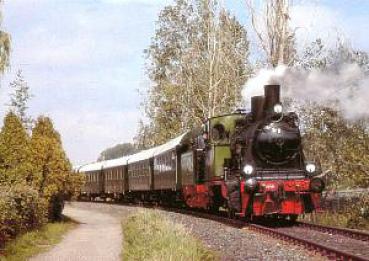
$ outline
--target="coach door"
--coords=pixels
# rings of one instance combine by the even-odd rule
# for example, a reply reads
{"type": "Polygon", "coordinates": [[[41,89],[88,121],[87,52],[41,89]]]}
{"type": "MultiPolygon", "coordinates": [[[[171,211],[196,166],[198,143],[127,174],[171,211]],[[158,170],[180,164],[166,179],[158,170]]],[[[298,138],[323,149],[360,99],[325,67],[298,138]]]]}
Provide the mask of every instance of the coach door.
{"type": "Polygon", "coordinates": [[[206,158],[207,148],[206,141],[203,136],[198,136],[197,139],[194,152],[195,152],[194,158],[195,160],[195,177],[196,181],[194,182],[201,184],[205,181],[206,171],[206,158]]]}

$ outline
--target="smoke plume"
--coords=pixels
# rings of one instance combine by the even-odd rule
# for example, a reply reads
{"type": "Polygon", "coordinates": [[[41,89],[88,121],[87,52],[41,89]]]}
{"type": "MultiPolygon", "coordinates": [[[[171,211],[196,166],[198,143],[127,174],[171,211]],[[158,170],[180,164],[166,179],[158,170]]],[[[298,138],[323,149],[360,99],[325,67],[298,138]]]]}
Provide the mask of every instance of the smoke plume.
{"type": "Polygon", "coordinates": [[[262,69],[258,72],[256,76],[250,79],[246,84],[242,92],[244,101],[249,104],[251,97],[257,95],[263,95],[263,86],[266,84],[281,84],[281,98],[291,98],[299,103],[303,103],[308,101],[312,102],[316,102],[320,104],[326,104],[330,102],[337,102],[344,115],[349,119],[353,120],[361,118],[369,118],[369,76],[356,64],[343,64],[331,70],[328,69],[323,71],[314,69],[309,71],[301,68],[293,68],[281,65],[272,70],[262,69]]]}

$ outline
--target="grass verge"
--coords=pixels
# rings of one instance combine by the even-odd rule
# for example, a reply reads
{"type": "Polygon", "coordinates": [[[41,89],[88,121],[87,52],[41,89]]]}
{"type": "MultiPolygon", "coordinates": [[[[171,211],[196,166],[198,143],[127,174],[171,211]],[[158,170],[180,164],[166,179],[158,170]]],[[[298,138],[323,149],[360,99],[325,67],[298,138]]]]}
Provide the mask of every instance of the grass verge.
{"type": "Polygon", "coordinates": [[[39,229],[34,230],[30,231],[18,236],[17,238],[6,243],[5,247],[3,252],[4,256],[0,256],[0,260],[13,261],[21,261],[29,259],[30,257],[46,251],[56,244],[60,242],[64,234],[69,230],[75,227],[77,224],[76,222],[66,217],[65,216],[61,222],[49,223],[43,226],[39,229]]]}
{"type": "Polygon", "coordinates": [[[122,260],[217,260],[219,259],[216,253],[206,248],[201,242],[190,235],[183,225],[174,223],[161,214],[157,211],[147,210],[143,210],[129,216],[123,223],[124,242],[122,260]]]}

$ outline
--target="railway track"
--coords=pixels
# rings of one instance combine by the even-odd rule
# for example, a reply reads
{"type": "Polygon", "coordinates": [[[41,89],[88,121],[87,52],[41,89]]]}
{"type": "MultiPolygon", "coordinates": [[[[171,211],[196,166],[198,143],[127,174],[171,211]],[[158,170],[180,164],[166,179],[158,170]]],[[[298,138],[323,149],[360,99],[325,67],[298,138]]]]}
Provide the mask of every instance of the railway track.
{"type": "MultiPolygon", "coordinates": [[[[338,260],[352,260],[354,261],[369,260],[369,244],[367,244],[369,238],[369,234],[364,232],[349,229],[345,229],[326,226],[308,223],[300,222],[287,226],[275,227],[247,222],[237,219],[233,219],[223,216],[189,210],[175,209],[168,209],[170,211],[202,218],[208,219],[242,229],[249,229],[291,243],[304,247],[308,250],[317,252],[329,259],[338,260]],[[317,231],[326,235],[324,236],[320,236],[320,240],[308,238],[306,237],[310,230],[317,231]],[[357,241],[355,245],[349,246],[346,241],[345,247],[341,247],[342,241],[342,237],[346,237],[357,241]],[[332,244],[325,244],[324,241],[327,236],[337,240],[336,236],[340,236],[341,242],[329,242],[332,244]],[[305,231],[298,231],[294,232],[290,230],[297,227],[305,229],[305,231]]],[[[163,210],[168,210],[164,208],[163,210]]]]}
{"type": "MultiPolygon", "coordinates": [[[[306,235],[310,232],[306,231],[315,227],[313,226],[304,226],[308,230],[296,232],[298,231],[293,232],[293,227],[287,228],[281,228],[271,227],[264,225],[254,224],[250,223],[246,225],[249,229],[260,232],[267,235],[304,247],[309,250],[318,252],[324,256],[330,259],[339,260],[369,260],[369,247],[365,241],[361,241],[367,248],[362,248],[356,245],[349,246],[340,244],[339,239],[334,246],[334,243],[330,242],[330,244],[325,241],[325,237],[318,237],[313,239],[306,235]],[[358,252],[358,248],[361,248],[360,250],[358,252]]],[[[337,235],[340,229],[335,230],[336,234],[329,234],[332,236],[337,235]]],[[[323,230],[323,226],[318,226],[321,233],[323,230]]],[[[348,230],[345,235],[348,236],[348,230]]],[[[301,224],[297,224],[298,228],[301,224]]],[[[330,228],[330,232],[334,230],[330,228]]],[[[349,237],[351,238],[354,236],[350,235],[349,237]]]]}
{"type": "Polygon", "coordinates": [[[304,222],[297,222],[296,225],[303,227],[305,227],[319,231],[330,233],[338,235],[341,235],[349,237],[355,239],[369,242],[369,233],[361,231],[350,229],[340,228],[315,224],[304,222]]]}
{"type": "Polygon", "coordinates": [[[272,227],[270,226],[246,222],[238,219],[233,219],[223,216],[189,210],[182,210],[174,209],[175,212],[202,218],[208,219],[242,229],[248,229],[271,236],[278,239],[304,247],[308,250],[317,252],[329,259],[340,260],[369,260],[369,246],[367,243],[369,238],[369,234],[364,232],[348,229],[344,229],[307,223],[301,222],[297,222],[296,224],[285,227],[272,227]],[[328,235],[334,238],[338,235],[359,241],[363,244],[356,247],[360,248],[361,253],[355,253],[355,246],[347,246],[342,249],[340,243],[333,247],[331,245],[322,243],[324,240],[324,236],[321,240],[307,239],[306,236],[308,232],[302,233],[295,233],[287,230],[296,227],[303,228],[307,230],[312,230],[324,233],[329,233],[328,235]]]}
{"type": "Polygon", "coordinates": [[[351,260],[356,261],[369,260],[369,233],[349,229],[345,229],[314,224],[302,222],[298,222],[292,225],[272,226],[264,223],[260,224],[247,222],[243,220],[230,218],[224,215],[214,214],[206,212],[201,212],[187,209],[157,206],[150,204],[135,205],[127,204],[127,206],[134,206],[157,209],[165,211],[174,212],[182,214],[215,221],[234,227],[245,230],[249,229],[272,237],[278,239],[306,248],[307,250],[317,252],[329,259],[338,260],[351,260]],[[342,242],[346,237],[356,244],[350,246],[349,244],[342,247],[342,242]],[[327,244],[325,238],[328,237],[335,239],[340,238],[334,243],[327,244]],[[312,233],[309,238],[307,235],[312,231],[320,233],[316,239],[312,233]],[[294,229],[299,229],[298,231],[294,231],[294,229]]]}

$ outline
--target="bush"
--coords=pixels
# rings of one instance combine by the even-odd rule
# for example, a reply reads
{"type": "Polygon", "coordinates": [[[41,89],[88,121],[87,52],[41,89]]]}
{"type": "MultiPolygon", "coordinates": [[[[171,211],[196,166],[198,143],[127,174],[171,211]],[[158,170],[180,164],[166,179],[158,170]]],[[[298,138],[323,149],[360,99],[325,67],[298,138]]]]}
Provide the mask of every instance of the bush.
{"type": "Polygon", "coordinates": [[[61,221],[62,217],[62,212],[64,208],[64,197],[62,193],[59,193],[52,196],[49,202],[48,209],[48,219],[51,221],[61,221]]]}
{"type": "Polygon", "coordinates": [[[47,222],[47,202],[39,196],[38,192],[29,186],[21,184],[18,184],[11,187],[5,186],[0,186],[0,244],[3,244],[7,240],[14,237],[20,233],[39,226],[47,222]]]}
{"type": "Polygon", "coordinates": [[[369,226],[369,196],[367,195],[362,195],[355,203],[350,206],[352,206],[351,213],[349,213],[349,218],[347,222],[347,227],[352,228],[368,228],[369,226]]]}

